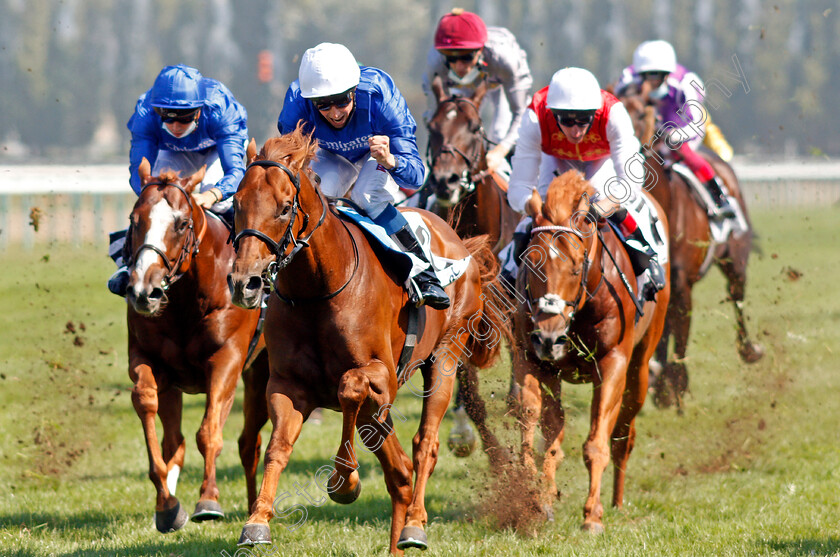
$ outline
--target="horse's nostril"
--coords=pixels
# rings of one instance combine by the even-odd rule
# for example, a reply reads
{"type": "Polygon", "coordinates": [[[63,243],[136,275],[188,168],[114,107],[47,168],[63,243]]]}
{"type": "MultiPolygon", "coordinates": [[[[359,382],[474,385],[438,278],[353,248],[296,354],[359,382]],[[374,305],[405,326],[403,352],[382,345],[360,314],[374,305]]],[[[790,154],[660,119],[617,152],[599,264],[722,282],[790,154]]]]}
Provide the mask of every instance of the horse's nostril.
{"type": "Polygon", "coordinates": [[[566,344],[569,339],[566,335],[562,335],[555,339],[554,344],[558,346],[562,346],[566,344]]]}
{"type": "Polygon", "coordinates": [[[448,178],[447,180],[447,184],[452,185],[456,184],[460,182],[460,176],[455,174],[451,174],[448,178]]]}
{"type": "Polygon", "coordinates": [[[163,289],[162,289],[158,287],[152,289],[148,296],[149,301],[155,300],[159,300],[163,298],[164,294],[164,293],[163,289]]]}
{"type": "Polygon", "coordinates": [[[246,289],[250,291],[257,290],[262,288],[262,280],[260,276],[256,275],[253,275],[249,278],[246,289]]]}

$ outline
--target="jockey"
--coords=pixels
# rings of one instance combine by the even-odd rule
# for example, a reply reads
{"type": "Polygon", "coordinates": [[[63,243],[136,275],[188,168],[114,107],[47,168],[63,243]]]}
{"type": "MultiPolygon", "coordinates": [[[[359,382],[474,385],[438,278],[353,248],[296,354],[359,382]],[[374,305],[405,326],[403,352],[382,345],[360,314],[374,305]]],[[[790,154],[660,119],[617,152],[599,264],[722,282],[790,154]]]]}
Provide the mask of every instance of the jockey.
{"type": "Polygon", "coordinates": [[[708,115],[702,107],[702,97],[703,84],[698,76],[677,63],[675,52],[671,44],[663,40],[641,42],[633,54],[633,64],[624,69],[616,88],[617,95],[632,84],[639,88],[646,80],[651,87],[650,99],[654,101],[660,117],[670,131],[666,143],[677,157],[681,158],[707,189],[716,206],[710,210],[712,218],[721,219],[735,217],[735,212],[725,193],[726,189],[708,161],[695,151],[702,142],[708,125],[708,115]]]}
{"type": "Polygon", "coordinates": [[[533,82],[525,53],[509,30],[499,27],[487,27],[478,15],[457,8],[440,18],[434,40],[434,47],[428,52],[426,73],[423,78],[423,89],[429,103],[429,111],[424,115],[427,122],[435,110],[436,98],[431,92],[431,84],[436,74],[442,77],[445,88],[453,94],[469,97],[483,80],[487,82],[488,92],[485,98],[493,108],[494,118],[487,137],[490,142],[496,144],[485,154],[489,172],[496,171],[509,176],[510,166],[505,157],[510,153],[517,139],[520,122],[527,108],[528,95],[533,82]]]}
{"type": "Polygon", "coordinates": [[[408,222],[392,204],[402,198],[400,187],[416,189],[423,184],[425,171],[416,143],[416,123],[409,110],[406,102],[389,75],[380,69],[358,65],[353,55],[343,44],[322,43],[306,51],[301,62],[298,79],[290,85],[277,123],[281,135],[293,131],[300,121],[319,143],[317,160],[312,163],[312,168],[321,178],[320,188],[326,196],[343,197],[352,185],[351,199],[357,204],[400,245],[428,266],[413,278],[417,285],[422,302],[435,309],[446,309],[450,302],[408,222]]]}
{"type": "MultiPolygon", "coordinates": [[[[163,67],[150,90],[140,96],[127,126],[131,133],[130,162],[130,187],[139,195],[141,186],[138,169],[144,156],[152,166],[152,175],[158,175],[167,170],[173,170],[183,177],[195,174],[203,165],[207,167],[204,179],[193,194],[193,199],[199,206],[223,213],[230,211],[233,202],[228,200],[235,192],[244,173],[244,156],[248,135],[246,110],[234,97],[227,87],[218,81],[203,77],[199,71],[183,64],[163,67]]],[[[124,296],[129,277],[126,266],[122,266],[109,280],[108,287],[113,293],[124,296]]],[[[114,233],[109,253],[120,264],[124,234],[114,233]]]]}
{"type": "Polygon", "coordinates": [[[627,247],[631,249],[631,259],[639,263],[636,274],[645,273],[643,299],[653,300],[657,291],[665,286],[665,274],[652,247],[654,210],[641,190],[642,182],[627,171],[631,161],[640,149],[630,117],[623,105],[611,94],[601,89],[594,75],[585,69],[571,67],[562,69],[554,74],[549,85],[536,93],[522,121],[518,146],[513,158],[513,169],[508,192],[509,205],[516,211],[528,215],[517,228],[514,244],[505,266],[505,278],[510,279],[512,274],[509,263],[516,265],[516,260],[530,236],[530,220],[540,227],[544,219],[539,210],[553,177],[571,169],[578,170],[591,182],[596,192],[591,201],[590,213],[597,219],[608,217],[624,235],[627,247]]]}

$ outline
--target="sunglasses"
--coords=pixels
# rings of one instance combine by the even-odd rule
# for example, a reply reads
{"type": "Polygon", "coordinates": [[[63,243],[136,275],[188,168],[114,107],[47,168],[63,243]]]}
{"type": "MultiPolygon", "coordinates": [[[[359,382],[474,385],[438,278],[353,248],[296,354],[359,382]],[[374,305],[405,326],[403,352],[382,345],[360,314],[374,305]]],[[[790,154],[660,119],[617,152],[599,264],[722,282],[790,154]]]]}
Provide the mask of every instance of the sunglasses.
{"type": "Polygon", "coordinates": [[[475,52],[469,52],[464,54],[452,55],[445,55],[445,57],[447,64],[455,63],[460,61],[463,62],[472,62],[475,57],[475,52]]]}
{"type": "Polygon", "coordinates": [[[154,107],[154,110],[161,118],[164,123],[170,123],[175,122],[183,124],[188,124],[194,121],[198,112],[201,109],[190,109],[186,110],[172,109],[167,109],[159,107],[154,107]]]}
{"type": "Polygon", "coordinates": [[[559,124],[565,127],[573,127],[577,126],[582,127],[588,126],[593,122],[594,115],[581,115],[559,114],[555,112],[555,118],[559,124]]]}
{"type": "Polygon", "coordinates": [[[643,80],[664,80],[670,72],[660,71],[651,71],[649,72],[641,72],[641,77],[642,75],[643,80]]]}
{"type": "Polygon", "coordinates": [[[331,107],[344,108],[348,106],[353,100],[353,91],[349,91],[335,96],[312,99],[313,104],[317,110],[323,112],[328,111],[331,107]]]}

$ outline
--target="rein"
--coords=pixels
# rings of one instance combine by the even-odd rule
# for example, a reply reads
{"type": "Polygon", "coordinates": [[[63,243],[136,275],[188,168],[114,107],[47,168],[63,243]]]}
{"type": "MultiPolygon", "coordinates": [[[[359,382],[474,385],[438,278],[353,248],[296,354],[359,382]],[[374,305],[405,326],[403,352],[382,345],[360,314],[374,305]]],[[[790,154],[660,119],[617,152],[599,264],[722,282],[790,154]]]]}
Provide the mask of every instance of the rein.
{"type": "MultiPolygon", "coordinates": [[[[203,209],[199,207],[202,217],[201,227],[198,234],[195,233],[193,215],[195,207],[191,195],[178,184],[159,180],[147,183],[143,188],[144,190],[151,186],[169,186],[177,188],[187,199],[190,209],[190,217],[188,223],[188,237],[185,241],[174,264],[163,250],[151,244],[142,244],[126,261],[127,266],[132,266],[143,251],[148,250],[155,252],[162,260],[167,270],[167,275],[161,280],[161,288],[165,291],[174,283],[182,277],[183,273],[175,275],[189,254],[194,256],[199,253],[199,247],[207,228],[207,219],[203,209]]],[[[126,246],[130,245],[127,238],[126,246]]]]}
{"type": "Polygon", "coordinates": [[[292,204],[290,222],[280,242],[276,242],[266,234],[256,229],[244,229],[235,236],[233,242],[234,250],[238,251],[239,242],[245,237],[255,237],[264,243],[276,258],[265,270],[263,278],[267,285],[279,299],[292,306],[299,304],[328,300],[336,296],[347,287],[357,272],[359,265],[359,252],[355,239],[344,222],[340,221],[350,237],[354,253],[354,268],[350,276],[344,284],[335,291],[324,295],[307,298],[301,298],[295,299],[284,296],[276,289],[275,282],[278,271],[288,266],[300,250],[310,246],[309,241],[314,233],[325,221],[328,209],[323,194],[316,188],[316,192],[321,203],[322,209],[320,217],[314,228],[306,235],[301,234],[307,229],[309,221],[309,215],[302,210],[299,202],[300,190],[300,175],[295,173],[283,164],[269,160],[260,160],[251,162],[246,169],[246,173],[252,166],[259,166],[265,168],[276,167],[286,173],[296,190],[292,204]],[[303,215],[303,222],[300,236],[295,237],[293,229],[299,210],[303,215]],[[290,245],[294,246],[288,255],[284,255],[290,245]]]}

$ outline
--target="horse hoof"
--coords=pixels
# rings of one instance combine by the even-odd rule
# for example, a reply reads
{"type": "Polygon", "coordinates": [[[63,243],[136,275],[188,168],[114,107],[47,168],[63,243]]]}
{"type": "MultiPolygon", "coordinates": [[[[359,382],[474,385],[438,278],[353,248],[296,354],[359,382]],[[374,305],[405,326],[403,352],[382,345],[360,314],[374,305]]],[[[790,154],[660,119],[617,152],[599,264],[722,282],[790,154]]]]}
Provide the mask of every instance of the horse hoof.
{"type": "Polygon", "coordinates": [[[271,540],[270,529],[268,525],[258,524],[244,524],[240,538],[237,544],[239,546],[251,546],[263,544],[271,544],[271,540]]]}
{"type": "Polygon", "coordinates": [[[409,526],[405,526],[402,530],[397,545],[397,549],[404,550],[410,548],[416,548],[421,550],[425,550],[428,548],[427,537],[423,529],[419,527],[409,526]]]}
{"type": "Polygon", "coordinates": [[[602,534],[606,531],[604,527],[601,523],[591,522],[585,522],[581,527],[582,530],[594,535],[598,535],[602,534]]]}
{"type": "Polygon", "coordinates": [[[764,349],[760,344],[750,343],[749,344],[741,348],[739,352],[742,360],[746,363],[753,363],[761,359],[764,354],[764,349]]]}
{"type": "Polygon", "coordinates": [[[356,485],[355,489],[349,493],[344,494],[336,492],[329,492],[329,497],[335,502],[341,504],[350,504],[357,500],[360,494],[361,490],[361,481],[359,480],[356,485]]]}
{"type": "Polygon", "coordinates": [[[169,533],[174,532],[182,528],[188,522],[188,515],[182,508],[178,501],[175,506],[167,510],[155,512],[155,525],[157,530],[162,533],[169,533]]]}
{"type": "Polygon", "coordinates": [[[226,517],[225,516],[221,506],[217,501],[209,500],[204,500],[197,503],[194,513],[190,517],[192,521],[201,522],[208,520],[214,520],[226,517]]]}

